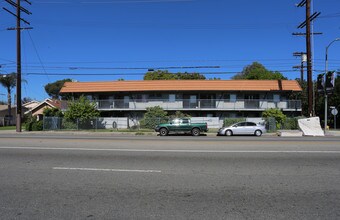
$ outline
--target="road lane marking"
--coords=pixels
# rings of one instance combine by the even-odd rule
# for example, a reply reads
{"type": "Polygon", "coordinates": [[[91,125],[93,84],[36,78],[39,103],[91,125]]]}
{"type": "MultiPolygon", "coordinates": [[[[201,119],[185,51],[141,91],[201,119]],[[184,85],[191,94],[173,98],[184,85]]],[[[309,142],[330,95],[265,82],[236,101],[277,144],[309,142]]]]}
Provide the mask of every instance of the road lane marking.
{"type": "Polygon", "coordinates": [[[53,167],[54,170],[68,170],[91,171],[96,171],[113,172],[129,172],[146,173],[160,173],[163,171],[159,170],[138,170],[120,169],[107,169],[89,168],[80,168],[62,167],[53,167]]]}
{"type": "Polygon", "coordinates": [[[322,154],[340,154],[340,150],[337,151],[333,150],[277,150],[188,150],[182,149],[184,150],[166,149],[112,149],[98,148],[100,149],[92,148],[59,148],[53,147],[55,148],[41,147],[0,147],[0,149],[15,150],[49,150],[54,151],[58,150],[73,151],[97,151],[120,152],[158,152],[163,153],[161,152],[168,153],[293,153],[322,154]]]}

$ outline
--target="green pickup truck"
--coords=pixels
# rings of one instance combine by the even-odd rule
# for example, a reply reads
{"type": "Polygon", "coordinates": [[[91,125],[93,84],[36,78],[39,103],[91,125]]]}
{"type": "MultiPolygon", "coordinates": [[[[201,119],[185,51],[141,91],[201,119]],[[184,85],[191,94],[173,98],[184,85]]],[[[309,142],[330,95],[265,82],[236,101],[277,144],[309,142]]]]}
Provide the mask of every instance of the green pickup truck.
{"type": "Polygon", "coordinates": [[[176,118],[167,123],[160,124],[155,127],[155,132],[159,132],[160,136],[167,136],[170,132],[175,133],[190,133],[194,136],[199,136],[202,132],[206,132],[208,131],[208,127],[207,123],[191,123],[191,120],[187,118],[176,118]]]}

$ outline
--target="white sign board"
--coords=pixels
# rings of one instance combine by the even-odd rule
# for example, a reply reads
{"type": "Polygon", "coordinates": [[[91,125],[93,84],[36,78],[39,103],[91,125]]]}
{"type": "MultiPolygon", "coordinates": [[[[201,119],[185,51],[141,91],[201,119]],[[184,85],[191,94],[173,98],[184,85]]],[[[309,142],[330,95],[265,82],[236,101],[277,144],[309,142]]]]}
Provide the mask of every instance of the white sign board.
{"type": "Polygon", "coordinates": [[[338,110],[334,108],[334,110],[333,108],[331,112],[332,114],[332,115],[336,116],[338,114],[338,110]]]}
{"type": "Polygon", "coordinates": [[[319,117],[313,117],[311,118],[303,119],[299,119],[298,122],[298,124],[301,130],[305,136],[325,136],[324,132],[321,127],[319,117]]]}

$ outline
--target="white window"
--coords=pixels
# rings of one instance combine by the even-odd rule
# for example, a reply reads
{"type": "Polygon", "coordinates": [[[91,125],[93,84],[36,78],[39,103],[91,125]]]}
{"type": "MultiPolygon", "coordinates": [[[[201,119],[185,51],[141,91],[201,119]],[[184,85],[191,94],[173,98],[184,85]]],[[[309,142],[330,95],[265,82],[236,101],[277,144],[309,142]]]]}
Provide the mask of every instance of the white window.
{"type": "Polygon", "coordinates": [[[176,100],[176,95],[174,94],[170,94],[169,97],[169,102],[175,102],[176,100]]]}
{"type": "Polygon", "coordinates": [[[235,94],[230,94],[230,102],[236,102],[237,99],[237,95],[235,94]]]}
{"type": "Polygon", "coordinates": [[[196,95],[191,95],[190,98],[190,103],[196,103],[197,101],[196,95]]]}
{"type": "Polygon", "coordinates": [[[280,102],[280,95],[278,94],[274,94],[273,96],[274,102],[280,102]]]}
{"type": "Polygon", "coordinates": [[[124,96],[124,101],[125,105],[127,103],[129,103],[129,96],[124,96]]]}

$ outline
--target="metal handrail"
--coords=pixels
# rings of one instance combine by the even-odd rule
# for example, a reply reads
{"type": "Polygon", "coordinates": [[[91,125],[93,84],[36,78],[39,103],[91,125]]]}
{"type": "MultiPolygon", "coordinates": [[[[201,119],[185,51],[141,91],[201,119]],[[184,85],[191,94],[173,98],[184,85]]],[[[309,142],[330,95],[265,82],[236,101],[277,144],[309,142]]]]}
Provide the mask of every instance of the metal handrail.
{"type": "Polygon", "coordinates": [[[236,100],[228,99],[178,99],[174,100],[164,99],[109,99],[105,100],[91,100],[96,104],[98,109],[146,109],[146,107],[160,106],[161,107],[168,110],[175,109],[175,110],[180,109],[236,109],[240,110],[245,109],[266,109],[270,108],[291,109],[301,109],[301,100],[285,100],[263,99],[234,99],[236,100]]]}

